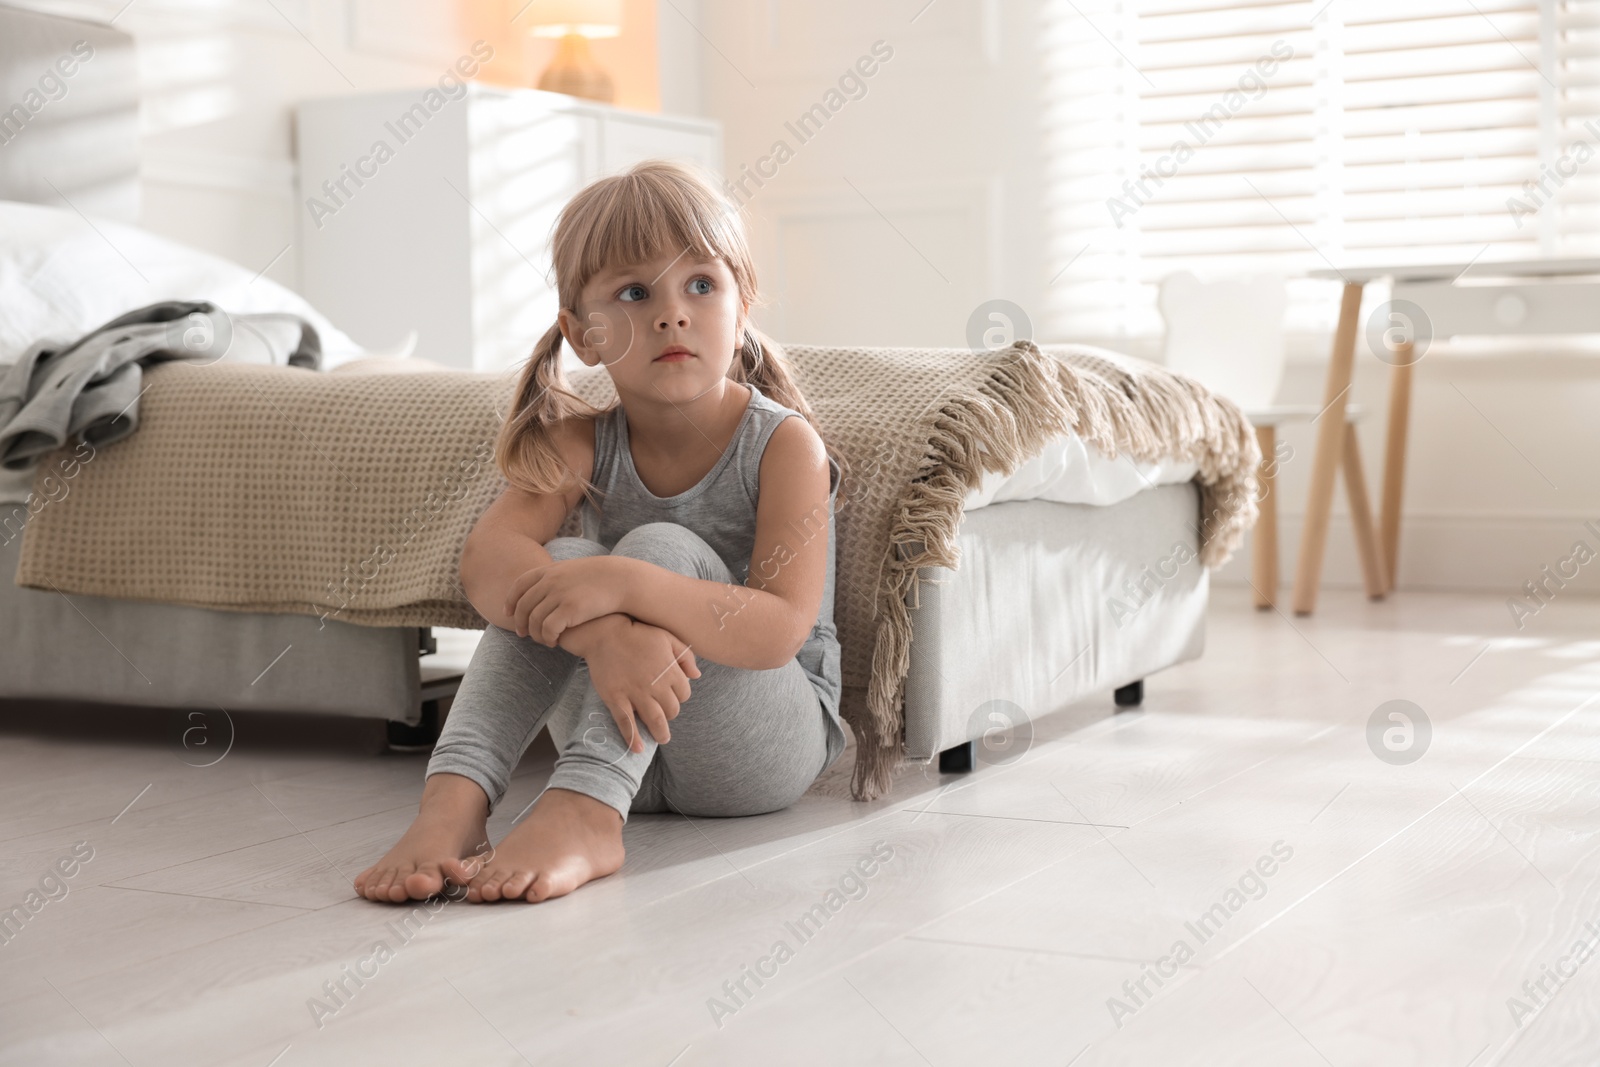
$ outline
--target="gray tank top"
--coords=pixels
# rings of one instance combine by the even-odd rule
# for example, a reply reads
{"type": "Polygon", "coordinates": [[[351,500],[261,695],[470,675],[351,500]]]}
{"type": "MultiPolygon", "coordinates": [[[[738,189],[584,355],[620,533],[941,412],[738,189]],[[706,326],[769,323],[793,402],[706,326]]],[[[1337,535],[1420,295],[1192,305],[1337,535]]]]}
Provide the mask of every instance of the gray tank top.
{"type": "MultiPolygon", "coordinates": [[[[716,465],[695,486],[671,497],[656,497],[642,482],[632,461],[626,416],[620,404],[596,418],[592,482],[600,497],[599,510],[586,498],[580,506],[583,536],[611,550],[626,532],[650,522],[672,522],[699,535],[725,563],[735,582],[747,584],[755,539],[760,463],[771,434],[785,418],[800,416],[746,383],[752,397],[729,445],[716,465]]],[[[839,701],[842,687],[839,649],[833,617],[836,563],[834,507],[840,482],[840,468],[830,456],[830,496],[828,504],[826,579],[818,620],[796,657],[826,712],[828,763],[832,763],[845,749],[845,735],[839,720],[839,701]]]]}

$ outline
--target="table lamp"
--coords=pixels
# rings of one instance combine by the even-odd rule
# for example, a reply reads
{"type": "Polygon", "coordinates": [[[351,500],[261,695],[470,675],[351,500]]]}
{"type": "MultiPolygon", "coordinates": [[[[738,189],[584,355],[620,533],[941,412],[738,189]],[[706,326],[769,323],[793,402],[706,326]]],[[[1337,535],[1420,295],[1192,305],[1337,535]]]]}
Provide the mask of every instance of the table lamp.
{"type": "Polygon", "coordinates": [[[537,88],[608,103],[614,99],[613,80],[594,60],[588,44],[589,39],[615,37],[620,33],[622,18],[622,0],[532,0],[529,6],[533,36],[560,39],[557,54],[538,80],[537,88]]]}

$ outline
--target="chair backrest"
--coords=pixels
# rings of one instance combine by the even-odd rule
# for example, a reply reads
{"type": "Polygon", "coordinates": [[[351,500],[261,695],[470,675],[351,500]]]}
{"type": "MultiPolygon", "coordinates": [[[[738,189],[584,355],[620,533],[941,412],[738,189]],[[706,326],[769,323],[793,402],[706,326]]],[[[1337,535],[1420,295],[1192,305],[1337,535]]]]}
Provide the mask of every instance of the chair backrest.
{"type": "Polygon", "coordinates": [[[1287,290],[1283,278],[1268,276],[1203,282],[1188,271],[1168,275],[1161,283],[1158,304],[1165,323],[1165,366],[1196,379],[1249,412],[1272,405],[1283,377],[1285,341],[1282,322],[1287,305],[1287,290]]]}

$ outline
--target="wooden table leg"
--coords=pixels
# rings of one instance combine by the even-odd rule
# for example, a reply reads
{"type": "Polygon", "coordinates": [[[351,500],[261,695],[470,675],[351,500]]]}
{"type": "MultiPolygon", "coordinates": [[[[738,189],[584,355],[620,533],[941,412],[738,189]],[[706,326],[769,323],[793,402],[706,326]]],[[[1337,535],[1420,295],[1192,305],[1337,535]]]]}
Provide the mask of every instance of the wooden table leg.
{"type": "Polygon", "coordinates": [[[1359,441],[1355,427],[1349,426],[1346,431],[1343,452],[1343,471],[1352,522],[1367,595],[1371,599],[1382,599],[1388,588],[1384,563],[1375,528],[1361,459],[1359,441]]]}
{"type": "Polygon", "coordinates": [[[1319,427],[1292,599],[1295,614],[1308,615],[1315,609],[1337,474],[1342,458],[1346,426],[1345,407],[1353,376],[1354,358],[1363,285],[1358,282],[1347,282],[1344,288],[1339,321],[1331,354],[1319,427]]]}
{"type": "Polygon", "coordinates": [[[1252,561],[1255,606],[1259,609],[1271,609],[1276,601],[1279,576],[1279,563],[1275,444],[1275,426],[1258,424],[1255,429],[1263,460],[1257,475],[1259,488],[1258,497],[1259,513],[1253,536],[1252,561]]]}
{"type": "Polygon", "coordinates": [[[1379,517],[1379,526],[1388,590],[1393,591],[1396,582],[1405,464],[1406,460],[1413,374],[1412,342],[1408,341],[1396,346],[1389,401],[1384,470],[1379,517]]]}

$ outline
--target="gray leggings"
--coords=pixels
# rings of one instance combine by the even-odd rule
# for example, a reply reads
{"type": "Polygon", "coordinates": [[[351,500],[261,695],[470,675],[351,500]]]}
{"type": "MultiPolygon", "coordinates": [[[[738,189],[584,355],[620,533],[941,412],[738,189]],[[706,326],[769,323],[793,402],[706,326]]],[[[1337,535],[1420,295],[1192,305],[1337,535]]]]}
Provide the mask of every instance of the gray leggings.
{"type": "MultiPolygon", "coordinates": [[[[633,754],[590,681],[586,663],[564,650],[550,648],[491,624],[485,632],[455,698],[426,773],[453,773],[469,778],[483,788],[493,809],[503,796],[515,767],[541,727],[548,725],[560,754],[548,786],[583,793],[615,808],[625,820],[630,812],[672,811],[703,816],[743,816],[782,809],[798,799],[826,766],[827,711],[797,660],[764,672],[734,668],[696,658],[702,677],[691,680],[692,693],[671,725],[671,742],[659,746],[640,723],[638,730],[645,751],[633,754]]],[[[619,540],[611,554],[643,560],[684,575],[719,582],[733,581],[725,564],[697,534],[672,523],[650,523],[633,529],[619,540]]],[[[601,544],[579,538],[556,538],[545,546],[556,561],[608,553],[601,544]]]]}

